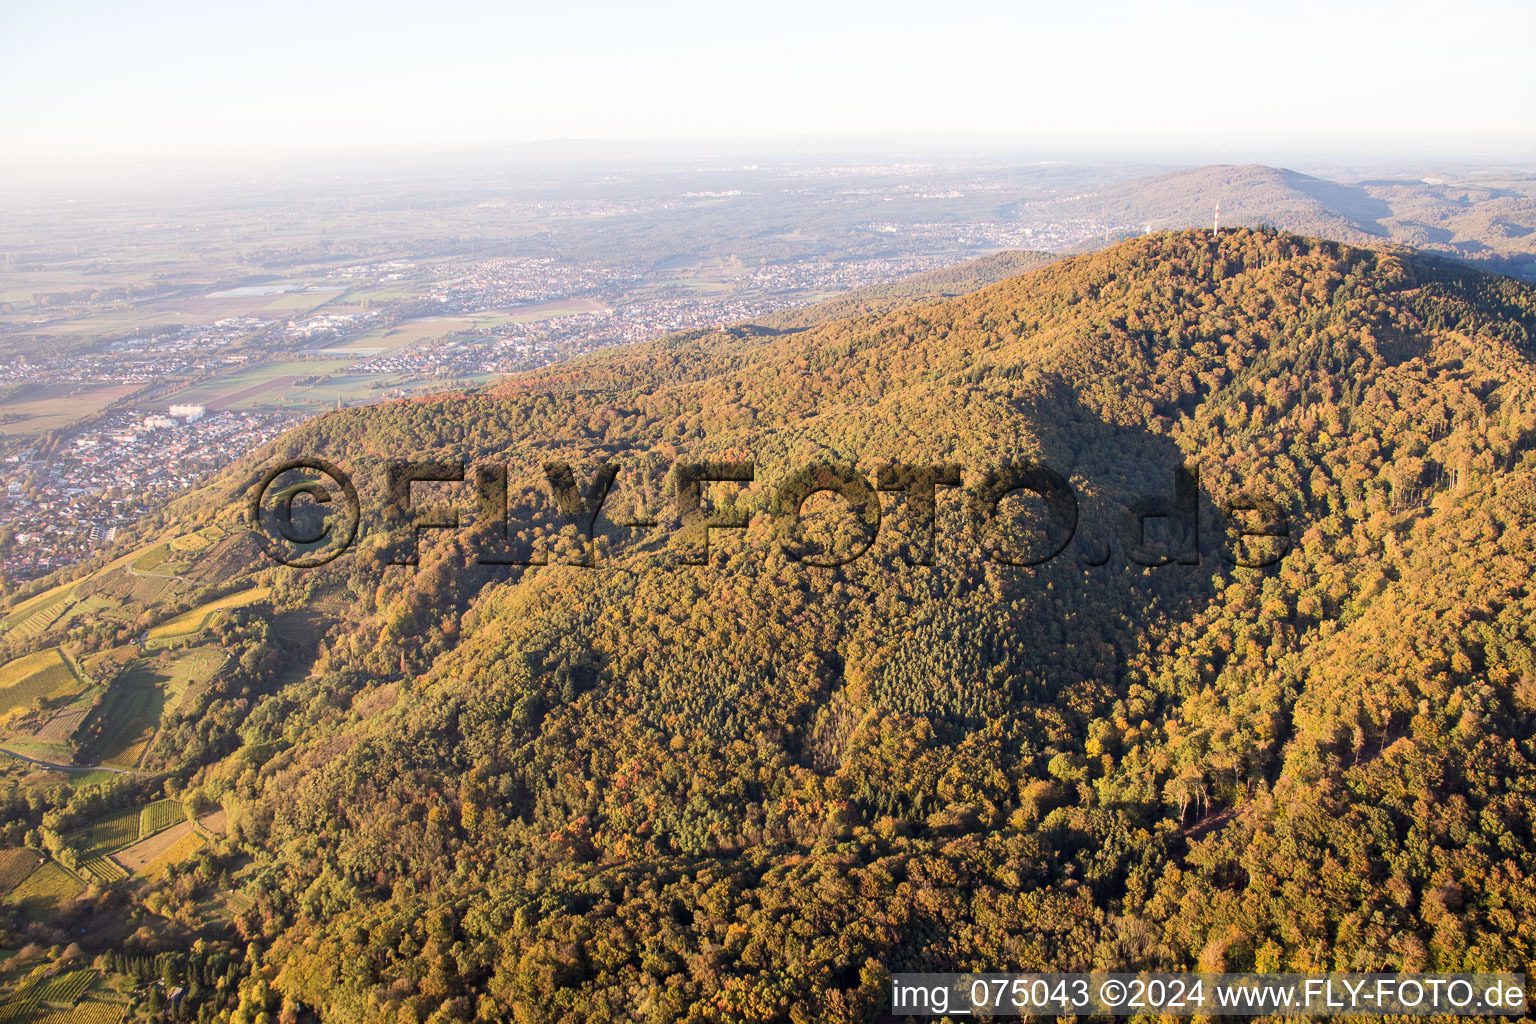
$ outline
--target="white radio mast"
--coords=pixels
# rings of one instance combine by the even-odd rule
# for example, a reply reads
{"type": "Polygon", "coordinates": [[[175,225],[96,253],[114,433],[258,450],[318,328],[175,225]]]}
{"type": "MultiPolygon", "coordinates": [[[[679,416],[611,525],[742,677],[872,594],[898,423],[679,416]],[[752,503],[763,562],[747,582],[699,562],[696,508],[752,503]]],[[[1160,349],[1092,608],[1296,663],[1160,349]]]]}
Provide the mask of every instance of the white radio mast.
{"type": "Polygon", "coordinates": [[[1215,235],[1219,235],[1219,226],[1220,204],[1219,199],[1217,200],[1215,211],[1215,217],[1213,225],[1213,232],[1215,235]]]}

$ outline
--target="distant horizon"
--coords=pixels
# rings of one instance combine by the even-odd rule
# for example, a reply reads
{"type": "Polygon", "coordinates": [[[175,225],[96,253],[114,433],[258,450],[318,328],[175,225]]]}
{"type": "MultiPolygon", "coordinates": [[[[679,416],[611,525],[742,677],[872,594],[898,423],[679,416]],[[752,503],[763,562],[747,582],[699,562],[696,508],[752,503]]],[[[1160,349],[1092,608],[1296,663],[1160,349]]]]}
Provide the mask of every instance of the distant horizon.
{"type": "Polygon", "coordinates": [[[1007,135],[895,135],[785,136],[686,139],[548,138],[524,142],[469,145],[359,147],[288,153],[192,156],[35,164],[0,164],[0,182],[10,187],[67,189],[117,184],[133,187],[190,179],[215,187],[272,176],[276,179],[416,175],[439,177],[521,167],[581,167],[604,170],[628,164],[636,171],[738,171],[752,165],[709,167],[710,162],[763,161],[799,164],[815,160],[888,162],[1126,166],[1151,173],[1209,166],[1266,166],[1319,175],[1377,172],[1471,174],[1493,170],[1536,171],[1536,149],[1507,140],[1483,140],[1480,145],[1424,142],[1374,148],[1346,147],[1325,142],[1280,146],[1237,143],[1228,147],[1073,144],[1069,139],[1034,142],[1007,135]]]}
{"type": "Polygon", "coordinates": [[[7,98],[4,168],[111,167],[145,161],[339,159],[388,151],[423,153],[552,146],[730,145],[743,139],[896,139],[1005,140],[1043,153],[1178,157],[1203,163],[1224,152],[1235,162],[1347,159],[1506,160],[1536,148],[1536,84],[1526,72],[1536,8],[1503,0],[1480,0],[1460,7],[1368,1],[1344,9],[1315,0],[1294,0],[1283,13],[1191,0],[1150,7],[1103,0],[1072,8],[985,2],[938,14],[917,4],[787,2],[769,14],[676,0],[642,8],[600,1],[559,9],[450,0],[429,14],[402,3],[275,2],[259,11],[170,0],[137,10],[92,0],[62,0],[57,4],[13,8],[0,15],[0,89],[7,98]]]}

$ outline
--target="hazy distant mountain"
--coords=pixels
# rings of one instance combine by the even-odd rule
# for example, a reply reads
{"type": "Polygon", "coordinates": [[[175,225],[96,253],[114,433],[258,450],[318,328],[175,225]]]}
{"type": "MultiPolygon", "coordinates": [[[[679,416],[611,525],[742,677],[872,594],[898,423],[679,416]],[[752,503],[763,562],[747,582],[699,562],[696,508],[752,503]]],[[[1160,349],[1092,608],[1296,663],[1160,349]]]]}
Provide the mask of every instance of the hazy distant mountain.
{"type": "Polygon", "coordinates": [[[1068,201],[1063,207],[1110,222],[1150,225],[1152,231],[1212,224],[1218,200],[1227,225],[1269,224],[1285,230],[1359,243],[1385,240],[1389,234],[1376,220],[1391,213],[1390,208],[1361,190],[1284,169],[1256,165],[1200,167],[1123,183],[1105,190],[1068,201]]]}
{"type": "Polygon", "coordinates": [[[1506,180],[1473,181],[1385,179],[1341,183],[1285,169],[1256,165],[1220,165],[1188,169],[1127,182],[1064,201],[1054,209],[1064,216],[1096,220],[1119,227],[1114,233],[1212,226],[1218,200],[1223,225],[1271,225],[1284,230],[1359,244],[1397,241],[1484,263],[1495,269],[1529,275],[1536,271],[1536,181],[1514,174],[1506,180]]]}

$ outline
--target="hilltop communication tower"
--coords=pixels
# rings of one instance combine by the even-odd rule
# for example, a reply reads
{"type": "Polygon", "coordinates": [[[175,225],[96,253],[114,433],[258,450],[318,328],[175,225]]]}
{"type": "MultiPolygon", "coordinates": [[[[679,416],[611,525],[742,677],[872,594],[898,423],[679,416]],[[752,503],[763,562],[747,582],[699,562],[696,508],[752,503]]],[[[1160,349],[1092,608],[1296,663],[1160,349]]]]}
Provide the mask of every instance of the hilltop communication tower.
{"type": "Polygon", "coordinates": [[[1215,216],[1213,224],[1213,234],[1219,235],[1220,201],[1216,201],[1215,216]]]}

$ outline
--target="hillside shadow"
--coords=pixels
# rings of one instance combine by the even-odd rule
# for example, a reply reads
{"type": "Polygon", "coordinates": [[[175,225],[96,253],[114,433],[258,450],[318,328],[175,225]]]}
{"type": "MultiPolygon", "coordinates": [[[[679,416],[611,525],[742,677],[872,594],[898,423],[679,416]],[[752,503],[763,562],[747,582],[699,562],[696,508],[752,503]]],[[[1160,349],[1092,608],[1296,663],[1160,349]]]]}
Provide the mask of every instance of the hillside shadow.
{"type": "Polygon", "coordinates": [[[1393,216],[1393,209],[1387,202],[1373,196],[1363,187],[1342,184],[1283,169],[1282,174],[1285,182],[1290,188],[1321,203],[1329,209],[1350,221],[1352,225],[1365,233],[1385,238],[1390,234],[1380,221],[1393,216]]]}

